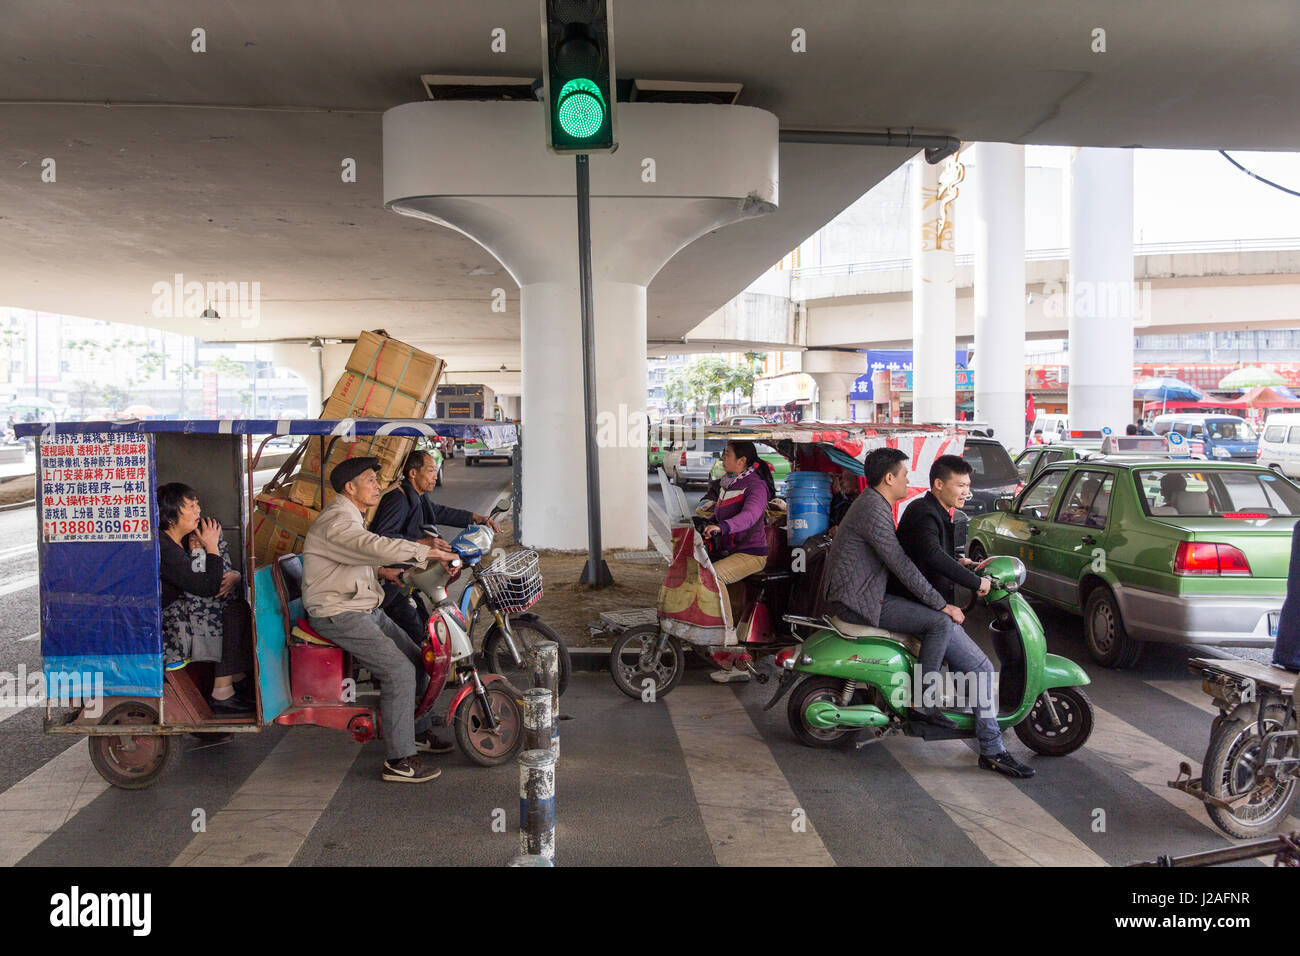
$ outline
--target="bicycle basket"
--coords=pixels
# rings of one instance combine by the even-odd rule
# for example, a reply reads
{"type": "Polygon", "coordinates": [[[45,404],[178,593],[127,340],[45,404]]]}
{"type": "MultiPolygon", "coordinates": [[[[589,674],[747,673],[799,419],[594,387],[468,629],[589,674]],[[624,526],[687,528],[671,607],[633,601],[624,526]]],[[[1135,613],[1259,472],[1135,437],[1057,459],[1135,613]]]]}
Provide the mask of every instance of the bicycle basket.
{"type": "Polygon", "coordinates": [[[490,603],[493,607],[506,612],[516,612],[526,610],[540,599],[543,590],[538,553],[532,550],[523,550],[502,556],[480,574],[490,603]]]}

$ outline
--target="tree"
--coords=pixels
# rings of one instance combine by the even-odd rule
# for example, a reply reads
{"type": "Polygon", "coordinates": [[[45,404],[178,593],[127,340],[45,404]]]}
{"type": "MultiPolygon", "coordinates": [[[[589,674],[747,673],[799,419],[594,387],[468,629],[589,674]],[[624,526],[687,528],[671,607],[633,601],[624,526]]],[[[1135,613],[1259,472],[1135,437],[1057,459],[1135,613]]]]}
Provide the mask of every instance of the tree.
{"type": "Polygon", "coordinates": [[[100,394],[100,388],[95,383],[79,379],[73,382],[71,393],[76,396],[79,409],[79,417],[84,421],[87,414],[87,404],[100,394]]]}
{"type": "Polygon", "coordinates": [[[132,401],[132,393],[127,389],[121,388],[115,385],[106,385],[99,389],[100,401],[114,413],[120,413],[132,401]]]}

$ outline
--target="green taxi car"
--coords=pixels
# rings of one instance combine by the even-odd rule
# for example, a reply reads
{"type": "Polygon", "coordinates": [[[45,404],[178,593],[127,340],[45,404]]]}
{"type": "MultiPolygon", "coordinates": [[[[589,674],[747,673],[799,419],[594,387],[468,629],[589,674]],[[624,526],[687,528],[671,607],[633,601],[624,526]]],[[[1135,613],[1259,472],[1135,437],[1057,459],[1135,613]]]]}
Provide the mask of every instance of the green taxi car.
{"type": "Polygon", "coordinates": [[[1066,441],[1049,444],[1029,446],[1017,455],[1014,462],[1021,481],[1026,483],[1038,475],[1046,466],[1057,461],[1069,461],[1100,454],[1101,440],[1095,441],[1066,441]]]}
{"type": "Polygon", "coordinates": [[[1023,592],[1083,616],[1087,651],[1102,666],[1121,668],[1135,665],[1145,642],[1267,647],[1275,642],[1278,616],[1285,596],[1293,526],[1300,515],[1300,489],[1284,477],[1260,466],[1211,463],[1166,457],[1141,458],[1101,457],[1049,464],[1013,499],[1000,499],[996,511],[970,520],[968,554],[975,561],[991,555],[1016,555],[1027,565],[1023,592]]]}

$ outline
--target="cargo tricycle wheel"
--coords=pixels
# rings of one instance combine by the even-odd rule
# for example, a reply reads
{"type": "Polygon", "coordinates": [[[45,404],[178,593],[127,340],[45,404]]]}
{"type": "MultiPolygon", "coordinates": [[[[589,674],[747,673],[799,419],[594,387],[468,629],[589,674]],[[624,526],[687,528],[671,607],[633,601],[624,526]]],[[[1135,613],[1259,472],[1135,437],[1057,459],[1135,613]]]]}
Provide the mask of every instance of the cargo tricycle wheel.
{"type": "Polygon", "coordinates": [[[158,723],[157,712],[149,705],[139,702],[126,702],[110,710],[101,721],[100,725],[122,725],[125,733],[119,734],[90,736],[89,743],[91,762],[99,774],[111,785],[125,789],[144,789],[155,783],[167,769],[175,753],[174,738],[169,735],[128,733],[131,725],[153,726],[158,723]]]}

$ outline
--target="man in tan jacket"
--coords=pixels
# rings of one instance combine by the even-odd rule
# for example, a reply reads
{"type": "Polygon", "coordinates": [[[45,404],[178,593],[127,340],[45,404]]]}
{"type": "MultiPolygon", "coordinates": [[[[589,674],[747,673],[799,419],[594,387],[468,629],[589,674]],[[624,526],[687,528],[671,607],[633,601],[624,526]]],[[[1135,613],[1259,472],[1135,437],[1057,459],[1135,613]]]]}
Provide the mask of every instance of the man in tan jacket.
{"type": "Polygon", "coordinates": [[[416,752],[443,753],[453,749],[432,736],[429,714],[415,722],[415,704],[428,682],[418,645],[380,609],[384,594],[376,569],[402,563],[450,562],[456,556],[444,543],[431,537],[413,541],[381,537],[365,530],[363,514],[380,500],[377,458],[352,458],[338,464],[329,477],[337,495],[310,527],[303,548],[303,603],[315,631],[349,652],[381,682],[381,715],[387,756],[382,773],[383,781],[424,782],[436,778],[441,770],[422,766],[416,752]]]}

